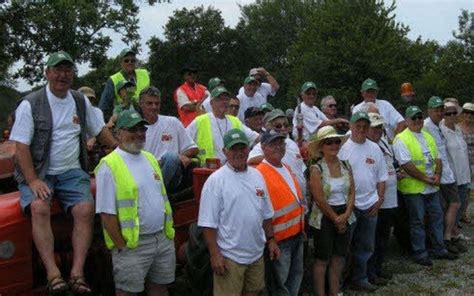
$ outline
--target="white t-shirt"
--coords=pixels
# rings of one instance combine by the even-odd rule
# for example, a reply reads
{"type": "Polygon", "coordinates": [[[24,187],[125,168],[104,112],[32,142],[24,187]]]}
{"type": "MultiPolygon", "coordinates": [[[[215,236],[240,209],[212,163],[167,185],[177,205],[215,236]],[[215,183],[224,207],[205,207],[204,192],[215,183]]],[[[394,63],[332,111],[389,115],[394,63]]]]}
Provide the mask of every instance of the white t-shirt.
{"type": "MultiPolygon", "coordinates": [[[[161,191],[161,181],[155,179],[154,171],[147,158],[141,154],[136,154],[129,153],[118,148],[114,149],[124,160],[138,188],[138,209],[140,234],[150,234],[155,233],[163,229],[164,219],[165,215],[164,200],[161,191]]],[[[116,215],[117,211],[116,200],[116,187],[114,178],[108,165],[105,162],[99,169],[96,176],[96,213],[104,213],[116,215]]]]}
{"type": "Polygon", "coordinates": [[[384,182],[388,179],[388,173],[386,163],[382,152],[378,145],[371,141],[367,140],[361,144],[356,143],[349,138],[341,148],[338,154],[339,159],[348,161],[352,168],[355,187],[355,205],[358,209],[365,210],[371,207],[378,200],[377,183],[384,182]]]}
{"type": "MultiPolygon", "coordinates": [[[[286,147],[286,151],[284,156],[282,162],[289,166],[292,170],[296,177],[302,190],[303,195],[306,196],[306,180],[304,174],[305,169],[306,171],[306,166],[300,153],[299,149],[297,145],[294,141],[289,138],[285,138],[286,147]]],[[[257,143],[250,152],[248,158],[251,159],[257,157],[264,156],[263,151],[261,147],[261,143],[257,143]]]]}
{"type": "Polygon", "coordinates": [[[201,196],[198,221],[198,226],[217,229],[217,244],[223,256],[241,264],[249,264],[254,262],[262,256],[266,240],[262,222],[273,217],[273,209],[263,177],[256,169],[249,167],[245,172],[236,172],[226,164],[210,176],[204,185],[201,196]]]}
{"type": "Polygon", "coordinates": [[[212,112],[212,107],[210,101],[211,103],[210,96],[210,95],[203,101],[202,106],[203,110],[204,109],[206,113],[211,112],[212,112]]]}
{"type": "Polygon", "coordinates": [[[254,95],[255,96],[251,97],[247,96],[244,92],[238,94],[237,97],[240,101],[240,106],[239,110],[238,117],[243,123],[244,121],[244,114],[247,109],[251,107],[258,107],[263,104],[267,102],[267,101],[266,97],[265,97],[257,91],[254,95]]]}
{"type": "Polygon", "coordinates": [[[453,169],[457,183],[457,185],[462,185],[471,183],[471,175],[469,159],[468,148],[467,144],[463,137],[462,131],[457,124],[455,126],[455,130],[451,130],[451,129],[445,126],[443,122],[441,122],[440,127],[443,134],[446,140],[446,144],[447,156],[451,168],[453,169]]]}
{"type": "Polygon", "coordinates": [[[151,152],[159,160],[165,153],[170,152],[180,154],[189,149],[197,147],[197,146],[187,133],[182,123],[177,118],[170,116],[159,115],[156,122],[151,125],[147,125],[148,129],[146,133],[146,140],[144,150],[151,152]]]}
{"type": "MultiPolygon", "coordinates": [[[[318,107],[314,106],[310,107],[303,102],[301,104],[301,112],[303,116],[303,126],[304,124],[303,132],[303,139],[308,140],[311,134],[317,131],[322,122],[328,120],[326,116],[318,107]]],[[[297,128],[296,130],[297,123],[298,105],[295,108],[295,114],[293,117],[293,135],[296,140],[297,137],[297,128]]]]}
{"type": "MultiPolygon", "coordinates": [[[[226,158],[222,150],[224,146],[223,141],[223,137],[225,133],[233,128],[231,121],[226,117],[222,119],[216,118],[212,112],[207,114],[210,116],[214,147],[214,152],[216,157],[220,159],[222,164],[226,163],[226,158]]],[[[242,123],[242,130],[245,134],[249,140],[250,145],[258,138],[259,134],[253,131],[242,123]]],[[[188,134],[196,143],[197,137],[197,129],[196,120],[194,120],[185,128],[188,134]]]]}
{"type": "MultiPolygon", "coordinates": [[[[262,82],[260,86],[257,88],[257,92],[265,98],[265,102],[263,103],[266,103],[269,95],[271,96],[275,96],[276,95],[276,91],[273,91],[272,85],[266,82],[262,82]]],[[[238,95],[244,94],[244,87],[242,86],[239,90],[238,95]]]]}
{"type": "MultiPolygon", "coordinates": [[[[428,176],[433,176],[434,174],[433,168],[435,159],[433,159],[426,142],[421,131],[420,133],[412,132],[417,139],[421,146],[423,153],[425,157],[425,174],[428,176]]],[[[398,161],[400,165],[403,165],[411,161],[412,161],[410,153],[406,146],[401,140],[397,140],[393,146],[395,157],[398,161]]],[[[425,184],[426,186],[423,194],[430,194],[438,191],[437,188],[428,184],[425,184]]]]}
{"type": "Polygon", "coordinates": [[[446,140],[440,129],[429,117],[424,120],[424,126],[432,136],[435,140],[438,151],[438,158],[440,158],[442,162],[442,169],[441,184],[450,184],[455,182],[454,174],[452,170],[447,157],[446,144],[446,140]]]}
{"type": "MultiPolygon", "coordinates": [[[[80,135],[81,129],[74,99],[70,90],[65,98],[60,98],[54,95],[50,90],[49,83],[46,87],[46,95],[52,111],[52,128],[51,141],[49,155],[49,166],[46,173],[49,175],[58,175],[75,168],[80,168],[79,155],[80,157],[80,135]]],[[[16,119],[9,139],[26,145],[30,145],[32,141],[34,133],[34,125],[31,107],[29,101],[23,100],[16,110],[16,119]]],[[[95,111],[88,98],[84,95],[86,114],[86,133],[92,137],[98,136],[105,124],[103,118],[95,111]]]]}
{"type": "MultiPolygon", "coordinates": [[[[396,110],[390,102],[383,100],[376,99],[375,104],[379,110],[380,115],[384,118],[384,126],[388,137],[391,141],[393,139],[395,134],[394,132],[398,124],[404,120],[403,116],[396,110]]],[[[362,106],[364,102],[361,102],[353,108],[352,113],[353,114],[358,111],[362,106]]]]}
{"type": "Polygon", "coordinates": [[[377,145],[382,149],[387,166],[388,174],[388,178],[386,182],[385,190],[384,201],[380,207],[384,209],[390,208],[394,208],[398,206],[397,193],[397,177],[396,170],[393,164],[394,160],[394,154],[393,149],[387,141],[382,138],[377,145]]]}

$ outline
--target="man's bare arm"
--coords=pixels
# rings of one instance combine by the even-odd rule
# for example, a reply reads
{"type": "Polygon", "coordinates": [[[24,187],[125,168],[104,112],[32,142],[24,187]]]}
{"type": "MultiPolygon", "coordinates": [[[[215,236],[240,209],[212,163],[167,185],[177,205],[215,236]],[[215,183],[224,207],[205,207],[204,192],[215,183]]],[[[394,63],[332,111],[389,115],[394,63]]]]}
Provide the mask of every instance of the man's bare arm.
{"type": "Polygon", "coordinates": [[[103,225],[117,249],[122,249],[126,247],[126,243],[121,233],[121,232],[117,216],[115,215],[104,213],[100,214],[103,225]]]}

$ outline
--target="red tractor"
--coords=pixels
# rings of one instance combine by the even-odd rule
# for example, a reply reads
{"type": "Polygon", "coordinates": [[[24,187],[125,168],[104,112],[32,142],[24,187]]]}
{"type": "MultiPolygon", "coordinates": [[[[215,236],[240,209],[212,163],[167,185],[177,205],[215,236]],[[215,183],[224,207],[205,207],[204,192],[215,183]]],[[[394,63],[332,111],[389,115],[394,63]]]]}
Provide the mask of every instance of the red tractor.
{"type": "MultiPolygon", "coordinates": [[[[0,152],[0,281],[0,295],[46,295],[45,287],[46,281],[45,270],[33,243],[30,218],[22,213],[19,201],[20,195],[13,183],[13,158],[10,154],[6,157],[0,152]]],[[[203,168],[198,168],[193,170],[193,190],[177,200],[170,196],[176,233],[175,242],[178,258],[183,258],[183,245],[188,240],[188,226],[197,221],[198,209],[201,189],[206,179],[214,170],[203,168]]],[[[111,260],[109,250],[104,246],[100,218],[96,214],[94,230],[94,239],[87,258],[85,268],[85,275],[95,295],[115,295],[114,291],[111,260]]],[[[55,259],[63,274],[67,275],[71,267],[72,261],[72,249],[71,245],[72,219],[64,213],[57,201],[53,202],[51,219],[55,242],[55,259]]],[[[91,179],[91,191],[95,197],[95,180],[91,179]]]]}

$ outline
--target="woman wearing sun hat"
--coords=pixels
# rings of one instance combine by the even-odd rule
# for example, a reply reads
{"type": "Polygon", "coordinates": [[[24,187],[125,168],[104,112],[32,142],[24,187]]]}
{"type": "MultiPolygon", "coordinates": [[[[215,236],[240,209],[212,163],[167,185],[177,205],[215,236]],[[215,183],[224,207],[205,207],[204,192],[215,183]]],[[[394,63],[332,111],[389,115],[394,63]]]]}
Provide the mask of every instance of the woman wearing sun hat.
{"type": "Polygon", "coordinates": [[[313,207],[310,217],[309,225],[316,228],[315,241],[315,255],[316,259],[313,271],[314,290],[316,295],[325,295],[325,276],[328,262],[330,266],[329,281],[329,290],[331,295],[337,295],[339,291],[339,280],[343,267],[344,259],[349,249],[351,239],[350,224],[356,220],[352,212],[354,204],[355,191],[351,168],[348,163],[340,160],[337,156],[342,143],[348,137],[338,134],[333,126],[326,126],[319,129],[317,133],[310,138],[308,148],[312,155],[318,159],[310,169],[310,186],[313,199],[313,207]]]}

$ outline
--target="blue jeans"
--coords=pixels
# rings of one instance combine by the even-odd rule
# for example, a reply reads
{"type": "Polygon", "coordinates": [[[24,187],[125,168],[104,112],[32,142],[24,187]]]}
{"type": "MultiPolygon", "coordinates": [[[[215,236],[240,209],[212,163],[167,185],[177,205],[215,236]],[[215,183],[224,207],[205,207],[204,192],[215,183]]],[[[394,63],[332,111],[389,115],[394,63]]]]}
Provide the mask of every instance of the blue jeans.
{"type": "Polygon", "coordinates": [[[409,216],[410,234],[410,238],[413,254],[416,260],[428,256],[425,243],[426,236],[424,218],[426,213],[429,215],[429,225],[432,241],[433,252],[438,255],[446,254],[447,250],[445,248],[443,239],[444,215],[440,205],[439,192],[428,194],[405,194],[404,196],[409,216]]]}
{"type": "Polygon", "coordinates": [[[277,260],[270,261],[272,273],[271,295],[285,296],[288,295],[294,296],[298,295],[303,276],[303,236],[301,233],[277,243],[280,249],[280,258],[277,260]]]}
{"type": "MultiPolygon", "coordinates": [[[[47,201],[52,202],[52,196],[59,199],[65,212],[77,204],[83,202],[94,202],[91,192],[90,183],[90,175],[80,168],[75,169],[71,169],[59,175],[46,175],[44,181],[52,192],[53,192],[51,196],[47,201]]],[[[20,193],[20,204],[23,211],[28,207],[35,198],[29,186],[24,183],[20,183],[18,186],[20,193]]]]}
{"type": "Polygon", "coordinates": [[[352,249],[353,267],[351,279],[354,283],[368,282],[367,269],[368,262],[374,251],[376,227],[377,225],[377,215],[373,216],[367,216],[368,210],[361,210],[354,207],[354,213],[357,219],[352,239],[352,249]]]}
{"type": "Polygon", "coordinates": [[[460,200],[461,206],[458,211],[456,217],[456,225],[458,225],[459,224],[462,217],[462,210],[465,206],[468,201],[469,195],[469,184],[465,184],[461,185],[458,185],[458,192],[460,200]]]}
{"type": "Polygon", "coordinates": [[[161,157],[160,161],[160,165],[162,170],[163,178],[166,189],[170,191],[170,192],[174,192],[178,188],[181,183],[183,177],[181,161],[178,154],[171,152],[167,152],[161,157]]]}
{"type": "Polygon", "coordinates": [[[384,261],[386,252],[387,252],[391,229],[395,224],[397,218],[397,214],[398,208],[389,208],[385,209],[380,209],[378,213],[378,218],[377,222],[374,252],[372,256],[368,262],[367,272],[369,279],[375,278],[380,276],[382,269],[382,265],[384,261]]]}

